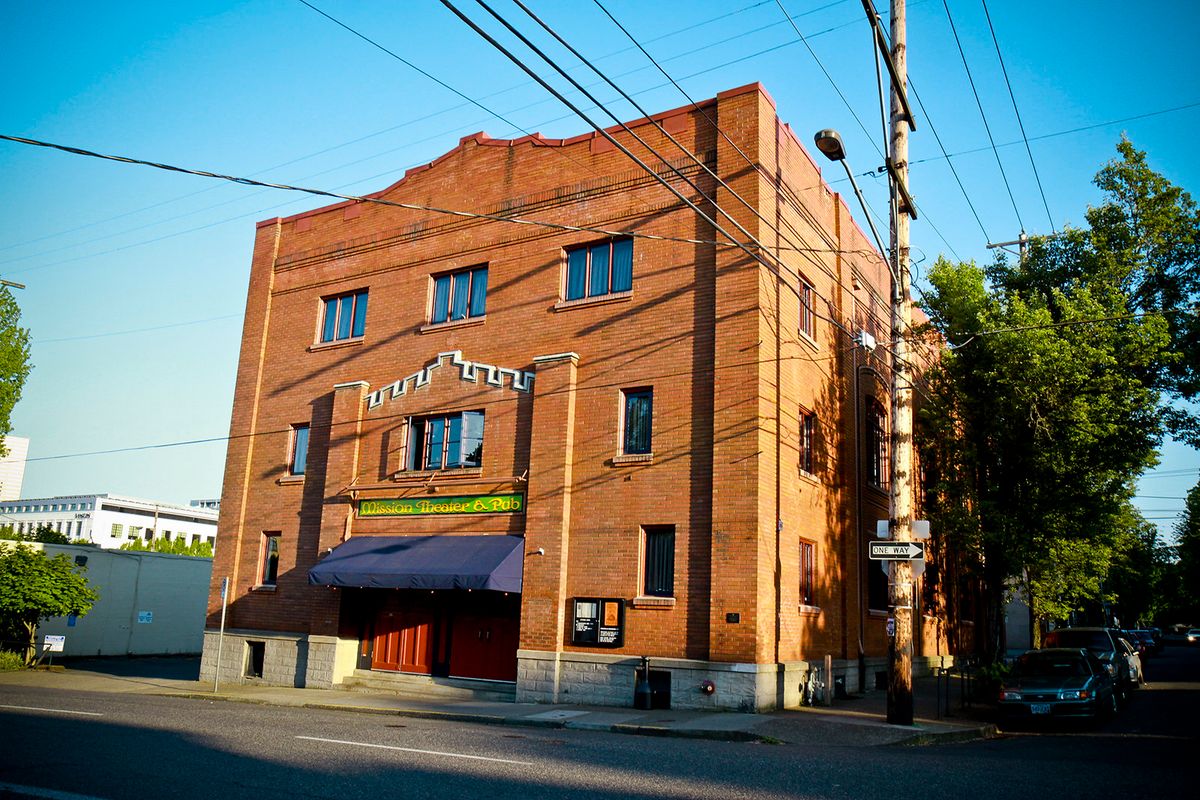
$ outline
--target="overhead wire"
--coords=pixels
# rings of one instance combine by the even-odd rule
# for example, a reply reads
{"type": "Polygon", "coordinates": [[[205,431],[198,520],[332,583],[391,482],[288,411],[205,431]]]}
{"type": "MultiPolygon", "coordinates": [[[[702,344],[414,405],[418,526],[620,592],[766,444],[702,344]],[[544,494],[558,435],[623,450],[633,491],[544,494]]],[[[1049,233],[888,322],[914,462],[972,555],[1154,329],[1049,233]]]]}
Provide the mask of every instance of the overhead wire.
{"type": "MultiPolygon", "coordinates": [[[[399,202],[371,196],[345,194],[327,190],[279,183],[273,183],[145,160],[127,156],[105,154],[81,148],[0,133],[0,140],[40,147],[82,156],[164,170],[178,173],[227,181],[239,184],[295,192],[347,201],[367,203],[469,219],[478,219],[564,231],[587,232],[610,237],[627,237],[651,240],[733,247],[738,245],[714,240],[654,234],[638,231],[620,230],[595,226],[577,225],[480,212],[470,212],[427,205],[399,202]]],[[[840,250],[829,248],[811,248],[815,252],[840,252],[854,254],[867,254],[875,251],[840,250]]]]}
{"type": "MultiPolygon", "coordinates": [[[[749,156],[723,129],[718,123],[646,49],[642,44],[612,13],[600,0],[592,0],[595,4],[659,71],[737,154],[741,157],[746,164],[769,182],[776,183],[775,177],[767,173],[763,166],[749,156]]],[[[812,218],[811,211],[792,199],[789,192],[779,191],[784,201],[814,224],[814,229],[819,230],[821,226],[812,218]]],[[[813,263],[835,282],[841,289],[846,290],[844,283],[822,263],[813,263]]],[[[887,253],[879,253],[880,258],[887,260],[887,253]]],[[[782,233],[775,227],[776,234],[782,233]]]]}
{"type": "MultiPolygon", "coordinates": [[[[582,63],[598,75],[632,105],[662,135],[687,157],[696,164],[778,237],[789,245],[792,250],[801,252],[795,241],[790,238],[722,178],[701,159],[675,137],[629,94],[590,61],[520,0],[514,0],[515,4],[582,63]]],[[[730,220],[739,231],[764,250],[770,249],[722,208],[715,198],[707,195],[697,186],[689,181],[691,187],[702,195],[717,211],[730,220]]],[[[669,163],[659,152],[626,126],[618,117],[601,104],[601,108],[663,163],[669,163]]],[[[818,260],[809,258],[810,262],[824,270],[827,275],[840,285],[840,279],[818,260]]],[[[761,166],[754,164],[742,150],[722,132],[723,137],[750,163],[762,172],[761,166]]],[[[717,128],[706,112],[700,112],[717,128]]],[[[814,288],[815,293],[828,303],[829,299],[822,296],[814,288]]],[[[537,51],[541,57],[551,63],[542,52],[537,51]]],[[[802,280],[800,275],[788,275],[802,280]]]]}
{"type": "Polygon", "coordinates": [[[1014,195],[996,145],[972,74],[948,4],[947,0],[942,0],[944,9],[966,73],[978,109],[989,141],[1015,214],[1022,231],[1025,229],[1014,195]]]}
{"type": "Polygon", "coordinates": [[[885,158],[884,153],[875,142],[871,135],[853,107],[845,96],[840,87],[830,74],[804,34],[799,29],[791,15],[783,5],[781,0],[776,0],[776,4],[787,19],[797,36],[804,45],[841,100],[845,104],[851,115],[867,138],[874,146],[880,158],[885,158]]]}
{"type": "Polygon", "coordinates": [[[987,0],[981,0],[988,26],[995,48],[997,56],[1021,133],[1044,207],[1053,232],[1058,233],[1050,210],[1038,168],[1033,156],[1028,137],[1025,130],[1013,89],[1000,48],[988,7],[987,0]]]}
{"type": "MultiPolygon", "coordinates": [[[[580,108],[547,82],[523,61],[468,17],[449,0],[440,0],[442,4],[486,41],[563,103],[637,165],[717,230],[753,261],[759,263],[778,276],[778,266],[770,264],[761,252],[757,252],[733,236],[714,218],[708,214],[630,150],[580,108]]],[[[651,152],[656,152],[623,123],[619,124],[651,152]]],[[[828,316],[819,314],[812,309],[819,317],[844,330],[840,322],[828,316]]],[[[476,1],[510,29],[514,30],[481,0],[476,1]]],[[[769,254],[769,249],[751,236],[752,243],[769,254]]],[[[783,281],[784,285],[799,295],[799,288],[791,285],[790,281],[783,281]]],[[[527,38],[514,31],[512,31],[537,53],[538,49],[529,44],[527,38]]],[[[735,226],[745,231],[734,219],[735,226]]],[[[699,192],[698,187],[688,182],[699,192]]]]}
{"type": "MultiPolygon", "coordinates": [[[[251,173],[251,178],[337,150],[473,105],[468,101],[410,119],[402,123],[368,133],[273,165],[251,173]]],[[[190,192],[64,230],[22,241],[0,244],[0,252],[73,233],[157,208],[210,191],[217,187],[207,187],[194,192],[190,192]]],[[[774,2],[774,0],[760,0],[747,5],[651,38],[651,42],[661,41],[774,2]]],[[[672,56],[670,60],[699,52],[728,42],[753,32],[745,32],[672,56]]],[[[528,82],[501,89],[484,96],[484,100],[495,98],[532,84],[528,82]]],[[[394,148],[364,158],[341,164],[338,169],[393,152],[394,148]]],[[[604,54],[599,60],[610,58],[634,48],[626,47],[604,54]]],[[[837,0],[805,14],[812,13],[844,3],[850,0],[837,0]]],[[[448,131],[415,142],[421,142],[460,130],[464,127],[460,125],[448,131]]],[[[221,203],[191,212],[195,213],[225,204],[221,203]]],[[[511,109],[508,113],[524,109],[529,105],[511,109]]],[[[414,141],[406,141],[404,147],[410,147],[414,141]]],[[[322,174],[313,172],[306,179],[322,174]]]]}

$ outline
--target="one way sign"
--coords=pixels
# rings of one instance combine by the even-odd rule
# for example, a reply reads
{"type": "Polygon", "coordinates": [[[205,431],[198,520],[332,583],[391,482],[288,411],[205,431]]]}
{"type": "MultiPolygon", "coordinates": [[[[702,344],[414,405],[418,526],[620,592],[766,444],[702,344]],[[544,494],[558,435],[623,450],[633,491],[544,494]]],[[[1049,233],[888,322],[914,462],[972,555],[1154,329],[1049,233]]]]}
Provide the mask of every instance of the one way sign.
{"type": "Polygon", "coordinates": [[[907,541],[903,542],[889,541],[871,541],[869,545],[869,556],[870,560],[889,561],[924,560],[925,552],[923,543],[907,541]]]}

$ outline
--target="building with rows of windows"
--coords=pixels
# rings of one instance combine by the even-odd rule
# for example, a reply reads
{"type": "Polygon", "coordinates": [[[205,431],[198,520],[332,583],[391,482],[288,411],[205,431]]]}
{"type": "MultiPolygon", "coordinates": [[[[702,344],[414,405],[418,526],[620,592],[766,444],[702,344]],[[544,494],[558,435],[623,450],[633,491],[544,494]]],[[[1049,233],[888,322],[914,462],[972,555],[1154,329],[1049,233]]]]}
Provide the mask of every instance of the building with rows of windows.
{"type": "MultiPolygon", "coordinates": [[[[796,703],[809,666],[830,655],[849,689],[873,684],[887,653],[887,577],[865,551],[888,507],[887,353],[854,344],[888,331],[889,271],[762,87],[753,85],[628,125],[659,154],[656,176],[640,169],[598,131],[569,139],[464,137],[458,147],[363,202],[346,202],[260,223],[254,248],[223,492],[202,676],[328,688],[368,673],[408,673],[433,681],[466,678],[510,687],[519,700],[631,705],[640,657],[648,656],[655,699],[678,706],[762,710],[796,703]],[[224,580],[228,579],[224,661],[216,662],[224,580]],[[706,208],[720,205],[719,229],[678,195],[706,208]]],[[[917,620],[918,656],[944,655],[965,624],[948,617],[931,562],[917,620]]],[[[615,128],[610,135],[632,145],[631,134],[615,128]]]]}
{"type": "Polygon", "coordinates": [[[105,493],[10,500],[0,502],[0,525],[11,527],[19,535],[31,534],[44,525],[68,537],[70,541],[92,544],[104,548],[119,548],[126,543],[135,541],[146,544],[155,540],[181,541],[188,545],[204,542],[214,544],[217,531],[217,511],[105,493]]]}

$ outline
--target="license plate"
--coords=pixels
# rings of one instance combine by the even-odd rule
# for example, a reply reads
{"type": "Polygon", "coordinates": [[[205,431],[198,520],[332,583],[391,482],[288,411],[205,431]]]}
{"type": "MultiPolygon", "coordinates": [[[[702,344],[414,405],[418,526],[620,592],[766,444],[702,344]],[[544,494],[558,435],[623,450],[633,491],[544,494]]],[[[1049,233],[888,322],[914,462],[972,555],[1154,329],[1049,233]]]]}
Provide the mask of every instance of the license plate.
{"type": "Polygon", "coordinates": [[[1034,703],[1030,705],[1031,713],[1035,715],[1049,714],[1051,710],[1051,705],[1048,703],[1034,703]]]}

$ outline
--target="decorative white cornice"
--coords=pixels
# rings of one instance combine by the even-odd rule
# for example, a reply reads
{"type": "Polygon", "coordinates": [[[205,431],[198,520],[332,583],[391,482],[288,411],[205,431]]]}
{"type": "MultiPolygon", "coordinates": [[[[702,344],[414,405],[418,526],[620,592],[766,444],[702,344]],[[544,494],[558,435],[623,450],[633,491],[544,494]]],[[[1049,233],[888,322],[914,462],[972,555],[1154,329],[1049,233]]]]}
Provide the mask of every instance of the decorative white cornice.
{"type": "Polygon", "coordinates": [[[379,407],[387,399],[393,399],[406,395],[410,389],[415,390],[429,385],[433,370],[439,368],[446,359],[460,370],[460,380],[477,385],[477,379],[482,371],[487,385],[503,389],[506,376],[509,384],[513,390],[524,393],[531,392],[535,373],[470,361],[463,358],[460,350],[438,353],[432,361],[423,368],[408,376],[385,386],[367,395],[368,408],[373,409],[379,407]]]}

